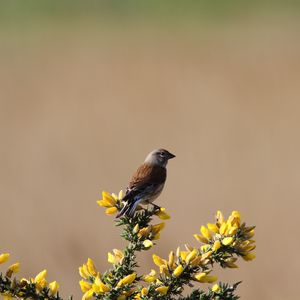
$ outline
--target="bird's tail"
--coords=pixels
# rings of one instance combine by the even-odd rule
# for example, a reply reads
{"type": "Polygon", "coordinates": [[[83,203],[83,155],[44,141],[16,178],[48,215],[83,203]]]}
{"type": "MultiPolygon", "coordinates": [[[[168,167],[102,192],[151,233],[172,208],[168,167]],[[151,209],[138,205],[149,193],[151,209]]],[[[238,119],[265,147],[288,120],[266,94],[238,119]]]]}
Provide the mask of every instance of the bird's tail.
{"type": "Polygon", "coordinates": [[[132,218],[134,215],[136,209],[140,201],[135,200],[133,201],[127,201],[124,205],[120,212],[117,214],[116,218],[118,218],[125,215],[126,216],[130,218],[132,218]]]}

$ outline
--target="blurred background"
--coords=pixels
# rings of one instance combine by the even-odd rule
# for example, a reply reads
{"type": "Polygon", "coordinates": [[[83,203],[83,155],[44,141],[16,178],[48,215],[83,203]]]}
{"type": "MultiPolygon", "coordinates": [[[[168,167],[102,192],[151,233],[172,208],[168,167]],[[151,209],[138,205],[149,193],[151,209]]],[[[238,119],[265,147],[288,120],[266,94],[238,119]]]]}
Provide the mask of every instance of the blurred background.
{"type": "Polygon", "coordinates": [[[226,282],[243,281],[238,291],[242,299],[297,299],[300,262],[296,254],[300,246],[298,217],[300,192],[300,143],[299,139],[300,121],[300,5],[297,1],[23,1],[2,0],[0,6],[0,200],[1,252],[11,252],[11,261],[21,261],[21,277],[33,276],[43,269],[48,269],[48,279],[60,281],[62,296],[72,294],[80,300],[78,267],[89,257],[94,259],[100,272],[108,268],[107,251],[125,246],[119,235],[120,229],[113,226],[115,218],[104,215],[104,210],[96,205],[102,190],[116,192],[125,188],[131,175],[149,151],[162,146],[178,156],[169,163],[167,185],[157,204],[166,207],[171,216],[157,246],[140,256],[144,265],[139,272],[148,272],[153,265],[151,257],[153,252],[165,257],[169,251],[184,243],[197,244],[192,238],[201,225],[213,220],[216,210],[220,209],[227,215],[233,210],[240,210],[246,223],[257,225],[257,258],[252,264],[241,261],[239,270],[220,271],[219,279],[226,282]]]}

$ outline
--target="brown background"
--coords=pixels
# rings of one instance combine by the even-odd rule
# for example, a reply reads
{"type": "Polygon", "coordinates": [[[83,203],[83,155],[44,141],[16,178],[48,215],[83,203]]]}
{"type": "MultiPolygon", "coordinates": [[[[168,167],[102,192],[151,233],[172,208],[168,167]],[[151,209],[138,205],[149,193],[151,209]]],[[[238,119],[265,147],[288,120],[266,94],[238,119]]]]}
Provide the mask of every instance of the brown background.
{"type": "Polygon", "coordinates": [[[11,252],[11,261],[21,261],[20,276],[31,277],[44,268],[48,269],[48,280],[59,280],[63,296],[73,294],[77,300],[80,296],[77,268],[89,257],[94,259],[99,270],[103,271],[109,266],[106,260],[107,251],[125,246],[119,237],[120,229],[113,227],[113,217],[107,217],[96,204],[102,190],[116,192],[125,188],[130,176],[149,151],[157,147],[164,147],[178,156],[169,163],[167,185],[157,203],[166,207],[172,218],[167,225],[157,246],[141,256],[145,272],[153,267],[151,253],[167,256],[168,251],[186,242],[197,245],[191,236],[199,230],[199,226],[212,220],[215,212],[220,209],[227,214],[232,210],[240,210],[246,223],[257,225],[257,259],[251,263],[241,262],[239,270],[227,270],[220,273],[219,280],[232,282],[244,280],[238,291],[243,299],[296,299],[300,264],[298,256],[299,242],[299,189],[300,71],[300,47],[298,22],[288,17],[268,18],[255,17],[222,24],[201,23],[196,26],[187,22],[177,23],[170,29],[166,23],[127,22],[109,26],[83,21],[73,24],[48,21],[40,27],[39,21],[29,25],[2,27],[0,45],[0,132],[1,136],[0,161],[1,252],[11,252]]]}

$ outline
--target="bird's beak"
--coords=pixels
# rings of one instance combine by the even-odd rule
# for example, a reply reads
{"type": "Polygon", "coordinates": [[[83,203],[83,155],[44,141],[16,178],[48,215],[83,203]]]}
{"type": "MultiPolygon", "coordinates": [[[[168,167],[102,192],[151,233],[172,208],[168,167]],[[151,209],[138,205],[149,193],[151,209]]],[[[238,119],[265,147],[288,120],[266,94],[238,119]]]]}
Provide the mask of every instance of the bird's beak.
{"type": "Polygon", "coordinates": [[[177,157],[175,155],[169,152],[168,155],[168,159],[171,159],[177,157]]]}

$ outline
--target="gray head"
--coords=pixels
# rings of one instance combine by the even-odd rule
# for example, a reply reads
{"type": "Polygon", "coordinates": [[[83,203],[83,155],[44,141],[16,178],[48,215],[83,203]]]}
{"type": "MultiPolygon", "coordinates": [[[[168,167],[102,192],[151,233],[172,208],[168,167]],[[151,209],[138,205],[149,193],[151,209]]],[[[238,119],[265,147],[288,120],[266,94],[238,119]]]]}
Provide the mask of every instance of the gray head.
{"type": "Polygon", "coordinates": [[[145,160],[145,163],[155,164],[164,167],[166,167],[167,164],[169,159],[171,159],[175,157],[175,155],[164,149],[158,149],[154,150],[148,154],[145,160]]]}

